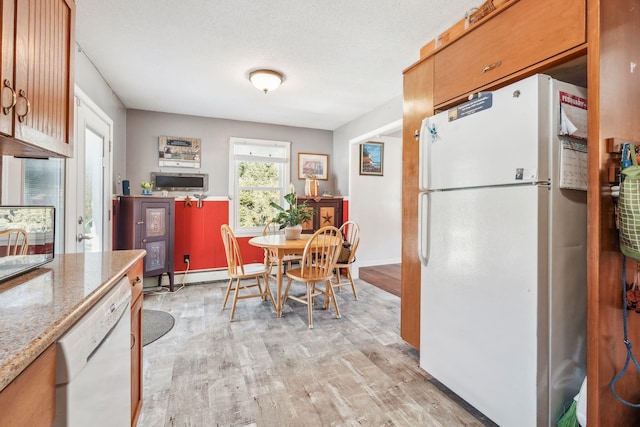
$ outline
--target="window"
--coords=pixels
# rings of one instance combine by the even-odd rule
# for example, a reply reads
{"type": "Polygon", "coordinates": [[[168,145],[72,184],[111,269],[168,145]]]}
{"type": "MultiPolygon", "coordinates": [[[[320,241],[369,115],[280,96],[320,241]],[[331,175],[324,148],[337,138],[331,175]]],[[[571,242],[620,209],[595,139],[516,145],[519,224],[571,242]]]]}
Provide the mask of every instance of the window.
{"type": "Polygon", "coordinates": [[[274,209],[269,206],[271,201],[282,204],[285,191],[289,184],[290,158],[290,142],[261,140],[237,138],[232,137],[230,141],[230,180],[232,199],[230,203],[230,222],[236,235],[254,235],[260,233],[265,223],[269,221],[275,214],[274,209]]]}
{"type": "Polygon", "coordinates": [[[64,235],[63,229],[64,225],[64,176],[65,166],[64,159],[56,158],[49,159],[23,159],[24,186],[23,195],[23,203],[26,205],[46,205],[55,207],[55,253],[64,253],[63,237],[64,235]]]}

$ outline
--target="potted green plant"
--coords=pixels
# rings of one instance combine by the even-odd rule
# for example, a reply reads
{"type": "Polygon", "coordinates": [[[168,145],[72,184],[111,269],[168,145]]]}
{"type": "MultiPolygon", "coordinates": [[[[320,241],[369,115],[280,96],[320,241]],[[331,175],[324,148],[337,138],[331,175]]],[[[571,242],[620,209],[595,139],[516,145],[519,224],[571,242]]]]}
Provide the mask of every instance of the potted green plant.
{"type": "Polygon", "coordinates": [[[142,190],[142,194],[145,195],[150,195],[152,194],[153,182],[144,181],[143,180],[141,184],[142,190]]]}
{"type": "Polygon", "coordinates": [[[288,208],[286,209],[274,202],[270,202],[270,206],[276,209],[278,214],[271,220],[280,224],[280,229],[285,229],[285,239],[299,239],[302,229],[302,224],[307,221],[311,220],[315,211],[304,202],[299,204],[296,203],[296,194],[292,191],[284,196],[285,201],[289,204],[288,208]]]}

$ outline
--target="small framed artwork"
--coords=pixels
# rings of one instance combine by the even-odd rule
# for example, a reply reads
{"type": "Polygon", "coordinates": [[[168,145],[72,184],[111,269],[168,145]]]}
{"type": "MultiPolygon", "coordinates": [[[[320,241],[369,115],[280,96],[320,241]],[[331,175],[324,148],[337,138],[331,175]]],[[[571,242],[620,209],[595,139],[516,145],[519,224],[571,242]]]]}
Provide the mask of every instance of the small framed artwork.
{"type": "Polygon", "coordinates": [[[301,179],[312,178],[320,180],[328,180],[328,155],[308,153],[298,153],[298,178],[301,179]]]}
{"type": "Polygon", "coordinates": [[[360,175],[374,175],[381,176],[383,175],[384,155],[384,143],[378,142],[368,142],[360,144],[360,175]]]}
{"type": "Polygon", "coordinates": [[[178,167],[200,168],[201,150],[201,140],[198,138],[191,138],[164,136],[159,136],[159,167],[165,166],[178,167]]]}

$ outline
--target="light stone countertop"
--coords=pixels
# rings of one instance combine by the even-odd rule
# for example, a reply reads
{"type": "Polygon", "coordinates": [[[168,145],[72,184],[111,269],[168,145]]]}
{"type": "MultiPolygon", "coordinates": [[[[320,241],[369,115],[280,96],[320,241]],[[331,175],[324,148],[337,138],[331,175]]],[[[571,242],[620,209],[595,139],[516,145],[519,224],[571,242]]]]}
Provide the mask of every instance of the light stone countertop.
{"type": "Polygon", "coordinates": [[[57,255],[53,261],[23,275],[0,284],[0,390],[2,390],[85,313],[108,292],[127,271],[146,254],[144,250],[125,250],[99,253],[57,255]]]}

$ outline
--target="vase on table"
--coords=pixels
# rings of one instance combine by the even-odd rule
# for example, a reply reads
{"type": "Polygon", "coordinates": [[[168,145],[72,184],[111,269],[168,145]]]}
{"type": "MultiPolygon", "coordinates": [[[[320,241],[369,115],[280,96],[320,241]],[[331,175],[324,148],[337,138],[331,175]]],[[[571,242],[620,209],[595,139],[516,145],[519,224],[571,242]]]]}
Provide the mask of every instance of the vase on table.
{"type": "Polygon", "coordinates": [[[305,182],[305,196],[307,197],[311,197],[313,198],[318,197],[319,191],[319,183],[317,179],[313,179],[307,178],[305,182]]]}
{"type": "Polygon", "coordinates": [[[285,239],[290,240],[296,240],[300,239],[302,230],[302,225],[298,225],[294,226],[288,226],[284,228],[285,232],[285,239]]]}

